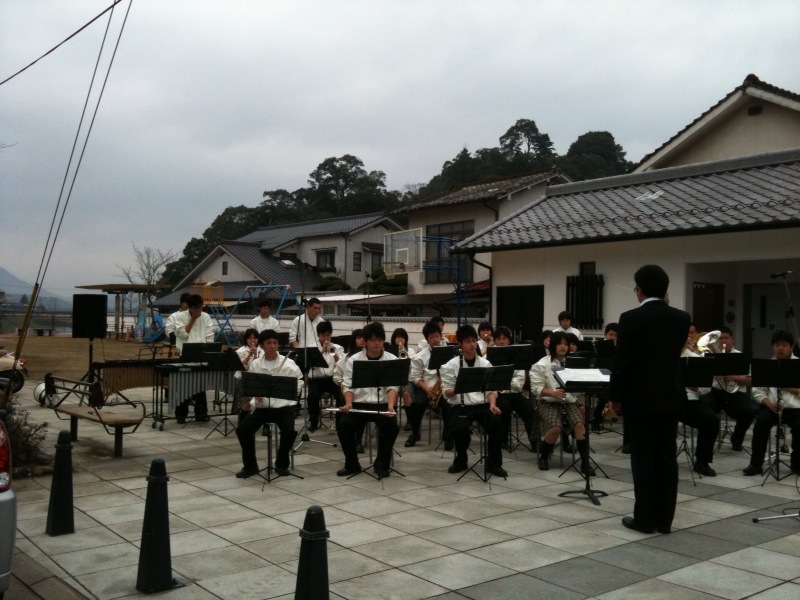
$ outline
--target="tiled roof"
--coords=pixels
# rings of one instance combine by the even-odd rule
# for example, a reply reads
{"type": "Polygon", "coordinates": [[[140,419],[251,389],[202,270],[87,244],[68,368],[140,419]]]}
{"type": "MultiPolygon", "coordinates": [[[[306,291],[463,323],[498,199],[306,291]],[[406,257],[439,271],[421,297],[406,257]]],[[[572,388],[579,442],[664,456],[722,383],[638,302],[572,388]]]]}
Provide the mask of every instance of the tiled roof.
{"type": "Polygon", "coordinates": [[[569,180],[557,170],[550,170],[533,174],[494,181],[492,182],[468,185],[454,191],[445,193],[430,199],[425,199],[413,204],[407,209],[412,211],[424,208],[455,205],[484,200],[498,199],[515,192],[523,190],[556,177],[563,181],[569,180]]]}
{"type": "Polygon", "coordinates": [[[635,168],[638,168],[648,162],[652,157],[660,152],[671,144],[685,133],[694,127],[711,113],[720,108],[734,96],[745,92],[749,89],[753,89],[758,90],[797,102],[800,102],[800,95],[767,83],[763,82],[755,75],[749,74],[745,79],[741,85],[737,87],[718,102],[712,106],[656,149],[642,158],[635,168]]]}
{"type": "Polygon", "coordinates": [[[238,242],[257,242],[263,250],[270,250],[283,246],[295,240],[349,233],[385,219],[389,221],[390,225],[400,229],[398,225],[380,213],[367,214],[319,220],[287,225],[280,225],[261,228],[236,240],[238,242]]]}
{"type": "Polygon", "coordinates": [[[800,226],[800,149],[785,151],[731,160],[664,169],[549,187],[545,196],[503,220],[488,227],[457,244],[456,252],[501,250],[592,243],[633,239],[800,226]]]}
{"type": "Polygon", "coordinates": [[[220,248],[227,252],[253,272],[255,276],[259,278],[263,284],[271,284],[280,285],[287,284],[299,291],[304,283],[306,289],[310,289],[324,278],[319,273],[307,267],[304,268],[302,282],[300,275],[300,270],[296,268],[288,268],[282,264],[278,258],[260,249],[259,243],[244,243],[237,241],[220,243],[220,248]]]}

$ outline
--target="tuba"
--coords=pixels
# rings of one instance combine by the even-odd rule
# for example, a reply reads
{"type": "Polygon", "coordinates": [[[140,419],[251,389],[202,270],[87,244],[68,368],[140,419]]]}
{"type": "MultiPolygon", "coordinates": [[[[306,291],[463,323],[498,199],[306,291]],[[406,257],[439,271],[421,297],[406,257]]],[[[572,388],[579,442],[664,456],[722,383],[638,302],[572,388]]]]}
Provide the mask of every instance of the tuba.
{"type": "Polygon", "coordinates": [[[725,352],[724,350],[719,344],[719,340],[721,333],[719,330],[715,330],[702,334],[698,334],[696,342],[696,347],[698,351],[704,354],[707,352],[716,354],[725,352]]]}

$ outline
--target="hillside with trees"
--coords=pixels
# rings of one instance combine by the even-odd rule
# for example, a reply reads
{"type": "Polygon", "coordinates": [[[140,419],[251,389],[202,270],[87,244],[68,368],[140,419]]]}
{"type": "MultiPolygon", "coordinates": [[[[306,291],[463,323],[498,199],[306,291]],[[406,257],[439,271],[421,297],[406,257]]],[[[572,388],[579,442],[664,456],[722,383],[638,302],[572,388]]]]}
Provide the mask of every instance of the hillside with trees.
{"type": "Polygon", "coordinates": [[[404,213],[413,203],[446,193],[463,186],[555,168],[559,169],[576,181],[626,173],[633,165],[625,159],[625,152],[609,132],[587,132],[572,143],[564,156],[557,155],[548,134],[540,131],[532,119],[520,119],[499,137],[498,147],[477,149],[474,153],[463,147],[427,184],[407,184],[402,192],[386,189],[386,174],[379,170],[368,171],[362,160],[350,154],[326,158],[310,173],[306,186],[293,191],[278,189],[263,191],[261,203],[253,207],[242,205],[226,207],[199,238],[194,236],[186,245],[180,257],[164,269],[162,282],[174,287],[204,257],[220,242],[241,237],[260,227],[374,212],[395,212],[394,219],[404,221],[404,213]]]}

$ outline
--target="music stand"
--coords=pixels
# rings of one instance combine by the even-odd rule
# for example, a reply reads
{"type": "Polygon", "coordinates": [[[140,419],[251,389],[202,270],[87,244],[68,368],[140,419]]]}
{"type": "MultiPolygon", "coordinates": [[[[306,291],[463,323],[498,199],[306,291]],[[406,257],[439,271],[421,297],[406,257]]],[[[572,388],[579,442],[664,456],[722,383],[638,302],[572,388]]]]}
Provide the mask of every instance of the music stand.
{"type": "Polygon", "coordinates": [[[780,456],[780,440],[782,425],[781,412],[783,408],[781,404],[782,396],[782,388],[788,387],[795,388],[800,387],[800,361],[790,360],[752,359],[752,385],[756,387],[777,388],[778,422],[776,427],[775,440],[776,446],[775,455],[764,477],[763,486],[770,475],[779,481],[791,475],[791,466],[785,463],[780,456]],[[784,475],[780,476],[780,467],[782,463],[789,471],[784,475]]]}
{"type": "MultiPolygon", "coordinates": [[[[410,367],[410,359],[398,359],[394,360],[357,360],[353,361],[352,381],[351,388],[376,388],[379,401],[381,397],[380,388],[387,388],[398,387],[407,384],[410,367]]],[[[383,479],[381,475],[370,472],[375,467],[372,455],[372,447],[370,442],[370,466],[363,470],[348,477],[348,480],[362,472],[379,481],[383,479]]],[[[382,402],[376,405],[375,415],[385,418],[397,418],[392,416],[383,414],[378,409],[382,402]]],[[[402,473],[390,466],[388,470],[404,477],[406,476],[402,473]]],[[[372,439],[369,431],[372,421],[368,420],[366,424],[368,429],[368,439],[372,439]]]]}
{"type": "MultiPolygon", "coordinates": [[[[309,379],[307,375],[311,368],[330,368],[321,351],[315,346],[303,348],[303,354],[295,353],[294,359],[303,373],[305,386],[306,399],[306,403],[308,402],[309,379]]],[[[294,449],[295,452],[306,442],[316,443],[336,447],[337,443],[311,439],[307,431],[309,421],[308,416],[308,408],[306,404],[306,413],[301,431],[300,437],[301,441],[294,449]]]]}
{"type": "Polygon", "coordinates": [[[428,370],[438,370],[451,359],[459,355],[459,346],[449,345],[447,346],[439,346],[431,347],[431,357],[428,364],[428,370]]]}
{"type": "MultiPolygon", "coordinates": [[[[230,378],[229,382],[233,381],[233,373],[246,370],[238,354],[234,350],[230,349],[223,352],[215,351],[202,353],[202,361],[208,364],[210,370],[228,373],[230,378]]],[[[227,400],[230,389],[225,392],[225,408],[222,407],[222,401],[219,397],[219,390],[216,390],[215,404],[219,405],[222,415],[222,419],[218,421],[209,414],[209,418],[215,423],[215,427],[205,436],[205,440],[212,434],[219,430],[226,438],[235,427],[229,417],[227,405],[227,400]],[[220,427],[224,428],[220,431],[220,427]]]]}
{"type": "MultiPolygon", "coordinates": [[[[245,371],[242,375],[242,395],[246,396],[297,401],[297,378],[293,377],[272,375],[245,371]]],[[[272,437],[271,430],[268,439],[268,462],[265,469],[259,470],[258,474],[265,482],[264,486],[282,475],[278,474],[273,478],[272,473],[274,469],[272,465],[272,437]],[[263,471],[267,471],[267,476],[260,475],[263,471]]],[[[302,479],[299,475],[289,472],[291,476],[302,479]]],[[[270,422],[267,424],[271,427],[274,423],[270,422]]],[[[292,407],[287,407],[290,411],[292,407]]]]}
{"type": "MultiPolygon", "coordinates": [[[[534,350],[533,346],[529,344],[519,344],[507,346],[493,346],[487,348],[487,359],[493,366],[506,365],[513,365],[515,371],[528,371],[534,362],[533,358],[534,350]]],[[[508,433],[508,449],[509,453],[513,453],[521,445],[530,451],[535,452],[536,450],[528,446],[520,439],[518,430],[519,420],[516,420],[517,427],[516,434],[512,432],[510,426],[508,433]]]]}
{"type": "MultiPolygon", "coordinates": [[[[480,392],[484,394],[485,401],[487,392],[509,389],[513,375],[514,365],[501,365],[494,367],[477,367],[460,369],[454,386],[454,395],[469,393],[480,392]]],[[[481,445],[480,458],[469,467],[457,480],[458,481],[471,472],[484,482],[488,482],[491,476],[487,469],[488,465],[486,459],[487,449],[484,441],[485,431],[480,436],[481,445]],[[484,467],[484,472],[482,476],[474,469],[482,463],[484,467]]]]}
{"type": "MultiPolygon", "coordinates": [[[[586,368],[568,368],[554,371],[554,375],[559,384],[568,393],[579,394],[588,394],[599,393],[607,391],[610,385],[610,374],[607,370],[586,368]]],[[[578,470],[585,481],[585,487],[581,490],[571,490],[560,493],[558,497],[569,497],[574,495],[587,496],[597,507],[601,504],[598,498],[609,496],[605,491],[591,489],[591,476],[582,470],[578,470]]],[[[588,448],[590,433],[588,423],[589,411],[585,406],[584,415],[585,440],[588,448]]],[[[590,462],[608,478],[607,474],[603,470],[592,457],[588,456],[590,462]]],[[[560,477],[577,464],[577,458],[558,476],[560,477]]]]}

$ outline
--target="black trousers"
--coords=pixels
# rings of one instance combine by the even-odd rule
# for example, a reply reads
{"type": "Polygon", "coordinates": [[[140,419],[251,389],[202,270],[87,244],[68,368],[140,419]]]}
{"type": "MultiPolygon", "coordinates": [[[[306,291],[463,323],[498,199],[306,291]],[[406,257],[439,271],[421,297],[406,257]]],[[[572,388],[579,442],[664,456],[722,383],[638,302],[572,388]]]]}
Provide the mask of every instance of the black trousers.
{"type": "Polygon", "coordinates": [[[418,437],[420,436],[421,425],[423,418],[428,406],[428,397],[424,390],[413,384],[410,389],[411,401],[411,405],[405,408],[408,422],[411,426],[412,434],[418,437]]]}
{"type": "Polygon", "coordinates": [[[251,413],[247,414],[237,427],[236,434],[241,447],[243,467],[247,470],[258,471],[258,464],[256,456],[256,442],[255,434],[262,428],[265,423],[276,423],[280,432],[280,439],[275,461],[275,467],[285,469],[290,467],[290,451],[297,434],[294,428],[294,406],[278,408],[257,408],[251,413]]]}
{"type": "Polygon", "coordinates": [[[191,401],[194,405],[195,418],[207,417],[208,413],[208,408],[206,392],[200,392],[193,395],[189,400],[185,400],[176,406],[175,411],[175,417],[185,419],[188,415],[189,410],[188,407],[191,401]]]}
{"type": "Polygon", "coordinates": [[[736,445],[741,445],[746,433],[759,411],[760,405],[743,392],[730,393],[712,388],[710,393],[701,397],[701,401],[707,403],[717,413],[724,409],[727,415],[735,421],[735,426],[731,436],[731,444],[736,445]]]}
{"type": "Polygon", "coordinates": [[[327,392],[336,400],[336,407],[340,406],[344,404],[340,387],[334,382],[332,377],[327,377],[323,378],[313,378],[309,379],[309,391],[307,400],[309,421],[310,425],[315,428],[319,426],[320,414],[320,400],[322,395],[327,392]]]}
{"type": "Polygon", "coordinates": [[[516,412],[523,421],[527,435],[530,439],[532,433],[535,415],[532,400],[525,398],[522,394],[518,393],[507,393],[499,394],[497,400],[497,405],[502,412],[501,416],[504,428],[504,438],[508,438],[511,425],[512,414],[516,412]]]}
{"type": "Polygon", "coordinates": [[[377,440],[378,444],[376,460],[376,465],[387,471],[391,466],[392,449],[399,432],[399,428],[396,417],[392,417],[378,414],[379,411],[385,411],[389,409],[386,404],[354,403],[353,408],[371,411],[375,411],[375,414],[358,413],[337,413],[337,434],[345,459],[345,467],[353,469],[359,462],[356,448],[358,431],[363,431],[368,421],[374,422],[377,429],[377,440]]]}
{"type": "MultiPolygon", "coordinates": [[[[767,446],[772,428],[778,425],[778,414],[766,407],[761,405],[757,414],[753,432],[752,444],[751,465],[761,467],[764,461],[767,446]]],[[[791,465],[793,469],[800,469],[800,409],[787,408],[782,411],[781,421],[789,427],[792,435],[791,465]]]]}
{"type": "Polygon", "coordinates": [[[467,461],[467,452],[471,438],[471,424],[478,421],[488,434],[488,461],[493,465],[502,466],[502,451],[501,447],[504,436],[504,429],[501,417],[490,412],[488,404],[479,404],[477,405],[450,405],[448,412],[448,419],[453,440],[455,445],[456,454],[455,463],[466,465],[467,461]]]}
{"type": "Polygon", "coordinates": [[[632,414],[626,409],[625,418],[629,429],[631,452],[631,466],[635,492],[634,518],[637,524],[644,528],[653,528],[666,529],[670,527],[674,516],[677,497],[678,478],[677,447],[676,441],[678,422],[678,414],[669,413],[659,414],[632,414]]]}
{"type": "Polygon", "coordinates": [[[699,399],[695,401],[687,401],[684,414],[680,416],[680,421],[697,430],[697,438],[695,446],[695,461],[710,464],[713,460],[714,446],[719,433],[720,420],[718,414],[707,404],[699,399]]]}

